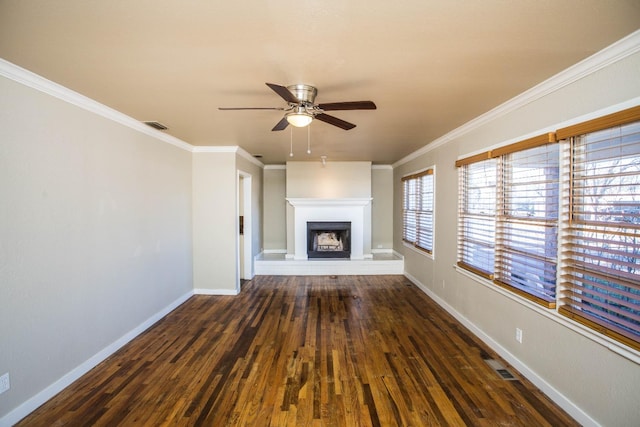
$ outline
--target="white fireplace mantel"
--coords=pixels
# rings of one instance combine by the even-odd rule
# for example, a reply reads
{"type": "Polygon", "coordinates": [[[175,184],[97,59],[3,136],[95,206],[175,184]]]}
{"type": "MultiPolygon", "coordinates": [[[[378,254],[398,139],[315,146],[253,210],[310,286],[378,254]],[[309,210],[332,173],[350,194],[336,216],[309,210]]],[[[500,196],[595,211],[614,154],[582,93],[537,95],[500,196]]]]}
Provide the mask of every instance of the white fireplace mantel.
{"type": "Polygon", "coordinates": [[[372,198],[339,198],[335,199],[313,198],[287,198],[287,200],[293,207],[302,206],[310,206],[314,207],[331,206],[359,206],[363,207],[368,205],[371,202],[372,198]]]}
{"type": "Polygon", "coordinates": [[[294,260],[307,260],[307,222],[338,221],[351,222],[351,259],[362,259],[371,257],[370,249],[371,235],[371,204],[372,198],[341,198],[337,199],[321,198],[286,198],[294,209],[294,260]]]}

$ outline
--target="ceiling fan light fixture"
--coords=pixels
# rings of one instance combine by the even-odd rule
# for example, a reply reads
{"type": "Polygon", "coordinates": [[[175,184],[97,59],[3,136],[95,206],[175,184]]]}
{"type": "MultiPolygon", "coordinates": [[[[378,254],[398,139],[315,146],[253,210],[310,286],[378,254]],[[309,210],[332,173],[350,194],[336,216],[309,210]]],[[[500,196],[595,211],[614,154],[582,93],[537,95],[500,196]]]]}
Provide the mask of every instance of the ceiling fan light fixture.
{"type": "Polygon", "coordinates": [[[311,123],[313,119],[312,115],[306,112],[302,111],[292,112],[287,114],[286,117],[288,123],[296,127],[303,127],[307,126],[311,123]]]}

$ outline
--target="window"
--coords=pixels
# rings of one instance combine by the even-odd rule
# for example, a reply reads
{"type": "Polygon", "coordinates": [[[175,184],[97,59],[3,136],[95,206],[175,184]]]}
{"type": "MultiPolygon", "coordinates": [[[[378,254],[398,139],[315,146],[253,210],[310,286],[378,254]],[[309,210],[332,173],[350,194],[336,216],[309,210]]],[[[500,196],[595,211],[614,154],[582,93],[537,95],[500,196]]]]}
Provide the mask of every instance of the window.
{"type": "Polygon", "coordinates": [[[428,170],[402,178],[403,184],[403,240],[426,252],[432,253],[433,249],[433,217],[434,195],[434,172],[432,168],[428,170]]]}
{"type": "Polygon", "coordinates": [[[558,230],[559,180],[559,153],[554,134],[546,134],[457,162],[460,176],[459,187],[458,265],[547,307],[553,307],[555,303],[558,230]]]}
{"type": "Polygon", "coordinates": [[[562,247],[564,267],[561,278],[560,313],[636,348],[640,348],[640,120],[569,137],[569,150],[566,160],[567,178],[569,189],[565,204],[568,212],[567,235],[562,247]]]}
{"type": "Polygon", "coordinates": [[[486,160],[467,164],[461,168],[459,203],[458,260],[460,265],[489,279],[493,279],[494,261],[496,186],[497,163],[495,159],[486,160]]]}
{"type": "Polygon", "coordinates": [[[456,161],[459,173],[458,266],[489,279],[494,283],[549,308],[557,308],[558,313],[640,351],[640,105],[620,112],[558,130],[553,134],[545,135],[456,161]],[[561,143],[551,144],[557,138],[561,143]]]}
{"type": "Polygon", "coordinates": [[[509,153],[499,158],[501,186],[499,190],[497,221],[495,279],[498,284],[505,285],[544,301],[545,305],[555,305],[558,228],[559,194],[559,150],[557,144],[547,144],[535,148],[509,153]]]}

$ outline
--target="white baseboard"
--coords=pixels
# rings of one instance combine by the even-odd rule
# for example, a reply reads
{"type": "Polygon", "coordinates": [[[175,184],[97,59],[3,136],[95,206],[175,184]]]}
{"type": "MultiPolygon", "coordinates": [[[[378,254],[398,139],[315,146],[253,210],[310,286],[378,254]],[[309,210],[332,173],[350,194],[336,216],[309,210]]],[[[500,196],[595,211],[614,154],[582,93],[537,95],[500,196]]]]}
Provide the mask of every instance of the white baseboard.
{"type": "Polygon", "coordinates": [[[261,252],[264,254],[285,254],[287,253],[287,249],[265,249],[261,252]]]}
{"type": "Polygon", "coordinates": [[[421,290],[466,327],[475,335],[496,352],[543,392],[552,400],[571,415],[574,419],[584,426],[595,427],[600,426],[597,422],[544,379],[537,374],[486,333],[480,329],[472,322],[457,311],[445,301],[409,273],[405,272],[404,275],[421,290]]]}
{"type": "Polygon", "coordinates": [[[395,251],[391,248],[374,248],[376,249],[371,249],[371,253],[374,254],[378,254],[382,253],[387,254],[391,254],[395,251]]]}
{"type": "Polygon", "coordinates": [[[127,333],[117,340],[109,345],[44,389],[17,407],[0,419],[0,426],[12,426],[28,415],[40,406],[118,350],[146,330],[183,303],[193,295],[193,291],[189,291],[147,319],[141,324],[127,333]]]}
{"type": "Polygon", "coordinates": [[[195,289],[194,292],[195,295],[229,295],[234,296],[239,294],[239,291],[235,289],[195,289]]]}

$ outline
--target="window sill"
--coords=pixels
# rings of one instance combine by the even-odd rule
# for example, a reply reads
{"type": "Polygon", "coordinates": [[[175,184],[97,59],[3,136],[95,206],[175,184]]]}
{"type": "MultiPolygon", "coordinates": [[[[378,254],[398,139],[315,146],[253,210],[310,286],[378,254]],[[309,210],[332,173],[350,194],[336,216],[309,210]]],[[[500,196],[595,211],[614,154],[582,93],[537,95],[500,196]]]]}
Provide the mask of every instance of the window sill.
{"type": "Polygon", "coordinates": [[[454,269],[459,273],[503,296],[526,307],[547,318],[554,321],[587,338],[605,347],[611,351],[639,365],[640,365],[640,351],[635,350],[596,332],[577,322],[573,321],[562,315],[555,309],[546,309],[532,301],[511,292],[493,283],[493,281],[478,276],[454,264],[454,269]]]}

